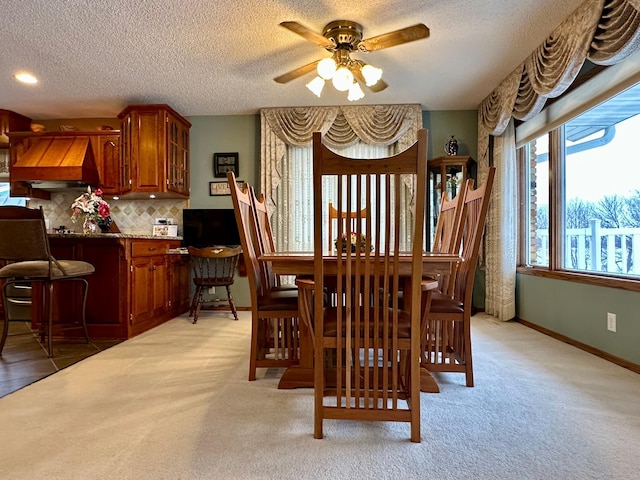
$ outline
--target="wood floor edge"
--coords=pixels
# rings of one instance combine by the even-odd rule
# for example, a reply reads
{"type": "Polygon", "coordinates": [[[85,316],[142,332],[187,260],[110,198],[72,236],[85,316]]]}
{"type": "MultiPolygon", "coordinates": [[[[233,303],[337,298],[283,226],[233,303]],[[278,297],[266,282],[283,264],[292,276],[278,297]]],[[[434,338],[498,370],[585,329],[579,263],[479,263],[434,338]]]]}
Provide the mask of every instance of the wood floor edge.
{"type": "Polygon", "coordinates": [[[604,359],[636,373],[640,374],[640,365],[633,363],[609,353],[583,343],[558,333],[536,324],[516,317],[516,321],[527,327],[531,328],[556,339],[604,359]]]}

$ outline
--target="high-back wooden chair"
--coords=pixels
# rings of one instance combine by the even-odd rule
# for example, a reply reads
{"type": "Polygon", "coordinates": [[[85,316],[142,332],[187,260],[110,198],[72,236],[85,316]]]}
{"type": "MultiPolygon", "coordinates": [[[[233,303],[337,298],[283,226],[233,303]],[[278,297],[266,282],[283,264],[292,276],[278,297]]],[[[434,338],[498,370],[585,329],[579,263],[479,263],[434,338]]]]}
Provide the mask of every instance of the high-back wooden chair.
{"type": "Polygon", "coordinates": [[[331,201],[328,205],[328,214],[329,218],[328,229],[328,251],[332,250],[337,237],[334,237],[333,226],[335,222],[338,226],[338,229],[343,232],[356,232],[360,230],[359,225],[362,225],[362,220],[366,218],[366,208],[358,211],[346,211],[336,209],[331,201]]]}
{"type": "Polygon", "coordinates": [[[464,203],[465,210],[462,222],[462,246],[460,252],[462,261],[458,265],[455,275],[452,297],[446,294],[435,294],[432,299],[430,308],[425,313],[426,332],[423,338],[423,362],[428,370],[434,372],[461,372],[466,374],[466,385],[470,387],[474,386],[471,341],[471,320],[473,288],[481,241],[484,230],[496,167],[490,167],[484,184],[476,189],[467,191],[464,203]]]}
{"type": "MultiPolygon", "coordinates": [[[[40,327],[40,337],[42,342],[47,337],[47,350],[49,358],[53,356],[54,300],[54,285],[62,281],[78,281],[82,286],[82,293],[77,298],[81,301],[80,318],[71,325],[58,327],[63,328],[82,328],[86,342],[90,341],[86,322],[85,309],[87,300],[88,282],[85,277],[95,272],[94,266],[87,262],[76,260],[57,260],[51,255],[42,208],[34,209],[18,206],[1,206],[0,211],[0,261],[8,263],[0,269],[0,280],[4,280],[2,291],[3,305],[7,305],[7,293],[9,286],[18,283],[38,283],[42,285],[42,297],[44,317],[40,327]]],[[[0,341],[0,355],[8,334],[9,318],[5,307],[4,329],[0,341]]]]}
{"type": "MultiPolygon", "coordinates": [[[[250,185],[249,193],[255,215],[258,234],[258,248],[257,255],[259,256],[265,253],[271,253],[275,252],[275,246],[269,218],[269,214],[264,195],[256,196],[254,188],[250,185]]],[[[286,284],[282,282],[279,276],[275,275],[272,271],[270,263],[262,261],[261,266],[263,281],[269,290],[298,290],[294,284],[286,284]]]]}
{"type": "Polygon", "coordinates": [[[233,171],[227,174],[238,229],[250,287],[252,324],[249,380],[256,380],[256,368],[284,367],[299,364],[299,333],[298,290],[278,290],[270,288],[261,269],[261,262],[257,259],[261,248],[250,190],[242,191],[238,186],[233,171]]]}
{"type": "MultiPolygon", "coordinates": [[[[417,143],[404,152],[390,158],[369,160],[345,158],[332,152],[322,144],[320,132],[313,133],[314,192],[314,280],[301,280],[303,298],[301,310],[314,338],[314,438],[322,438],[324,419],[341,419],[368,421],[398,421],[411,423],[411,441],[420,442],[420,396],[419,364],[421,283],[426,176],[427,130],[419,130],[417,143]],[[352,248],[338,249],[337,255],[323,258],[327,220],[323,215],[323,206],[328,203],[323,194],[323,181],[334,183],[340,204],[351,205],[364,212],[362,235],[352,248]],[[404,175],[415,176],[415,205],[411,212],[412,224],[408,229],[413,241],[408,251],[400,251],[400,237],[406,232],[400,227],[406,218],[401,211],[401,198],[405,193],[404,175]],[[328,307],[324,297],[324,284],[329,280],[335,292],[328,307]],[[400,307],[398,292],[403,287],[405,292],[405,308],[400,307]]],[[[336,234],[345,233],[343,225],[336,234]]]]}
{"type": "MultiPolygon", "coordinates": [[[[461,245],[463,232],[463,220],[466,209],[465,201],[467,192],[473,187],[473,179],[468,179],[453,199],[449,199],[446,190],[443,194],[437,219],[433,243],[431,251],[436,252],[459,254],[461,245]]],[[[453,293],[455,275],[441,275],[439,278],[439,289],[441,292],[451,296],[453,293]]]]}
{"type": "Polygon", "coordinates": [[[193,323],[196,324],[202,307],[214,306],[224,303],[228,304],[235,320],[238,320],[237,311],[230,287],[234,282],[236,271],[242,251],[241,247],[235,247],[215,246],[200,248],[188,246],[193,282],[196,288],[190,307],[190,316],[193,315],[193,323]],[[225,287],[227,296],[218,298],[206,298],[205,293],[207,289],[213,287],[225,287]]]}

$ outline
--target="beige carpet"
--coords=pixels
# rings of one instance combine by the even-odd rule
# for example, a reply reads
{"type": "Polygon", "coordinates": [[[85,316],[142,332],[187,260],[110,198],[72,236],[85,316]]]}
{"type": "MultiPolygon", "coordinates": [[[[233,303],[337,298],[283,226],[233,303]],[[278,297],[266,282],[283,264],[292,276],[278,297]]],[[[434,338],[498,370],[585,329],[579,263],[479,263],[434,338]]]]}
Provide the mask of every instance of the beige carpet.
{"type": "Polygon", "coordinates": [[[183,316],[94,356],[12,394],[0,399],[0,478],[5,479],[365,479],[640,479],[640,376],[515,323],[499,323],[484,315],[473,317],[473,328],[476,388],[465,388],[463,374],[438,374],[441,394],[422,394],[422,444],[411,444],[407,424],[325,421],[325,440],[312,438],[312,390],[276,390],[280,370],[262,370],[258,381],[247,382],[250,315],[243,311],[237,323],[223,313],[205,312],[194,326],[183,316]]]}

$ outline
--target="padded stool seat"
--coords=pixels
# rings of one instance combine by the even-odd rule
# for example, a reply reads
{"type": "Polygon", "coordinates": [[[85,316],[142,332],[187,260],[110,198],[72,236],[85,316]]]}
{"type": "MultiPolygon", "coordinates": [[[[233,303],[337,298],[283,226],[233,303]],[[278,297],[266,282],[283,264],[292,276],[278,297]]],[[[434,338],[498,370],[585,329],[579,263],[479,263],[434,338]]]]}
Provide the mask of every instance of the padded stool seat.
{"type": "MultiPolygon", "coordinates": [[[[48,340],[47,347],[48,356],[53,357],[52,339],[53,333],[53,301],[54,283],[61,281],[82,281],[82,301],[81,318],[76,327],[81,328],[88,344],[89,338],[85,315],[88,283],[84,277],[95,272],[94,266],[88,262],[73,260],[57,260],[51,255],[42,208],[38,209],[16,206],[2,206],[0,210],[0,259],[7,264],[0,269],[0,279],[5,280],[2,290],[3,305],[7,305],[7,293],[10,286],[17,283],[43,283],[43,310],[46,316],[46,321],[42,321],[40,331],[41,342],[47,336],[48,340]]],[[[0,341],[0,356],[8,335],[9,317],[5,308],[3,332],[0,341]]]]}

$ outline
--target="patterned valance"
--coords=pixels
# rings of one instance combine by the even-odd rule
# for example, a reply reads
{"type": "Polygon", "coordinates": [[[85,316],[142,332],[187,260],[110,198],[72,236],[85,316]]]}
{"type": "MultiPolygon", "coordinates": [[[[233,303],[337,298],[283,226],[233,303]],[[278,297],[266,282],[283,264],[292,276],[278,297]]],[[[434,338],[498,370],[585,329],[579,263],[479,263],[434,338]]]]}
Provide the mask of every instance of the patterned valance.
{"type": "Polygon", "coordinates": [[[397,151],[403,151],[417,140],[417,130],[422,127],[422,113],[421,106],[417,104],[405,104],[401,105],[382,105],[348,106],[271,108],[261,109],[261,190],[270,206],[272,194],[281,183],[280,164],[288,146],[306,146],[311,144],[313,131],[320,131],[323,135],[323,143],[331,148],[337,149],[349,147],[360,141],[368,144],[385,146],[397,144],[397,151]]]}
{"type": "Polygon", "coordinates": [[[479,120],[481,131],[494,135],[501,135],[511,117],[521,120],[528,120],[542,110],[547,99],[561,95],[574,81],[586,59],[596,64],[609,66],[620,62],[640,48],[640,0],[587,0],[553,31],[541,45],[524,60],[479,106],[479,120]]]}

